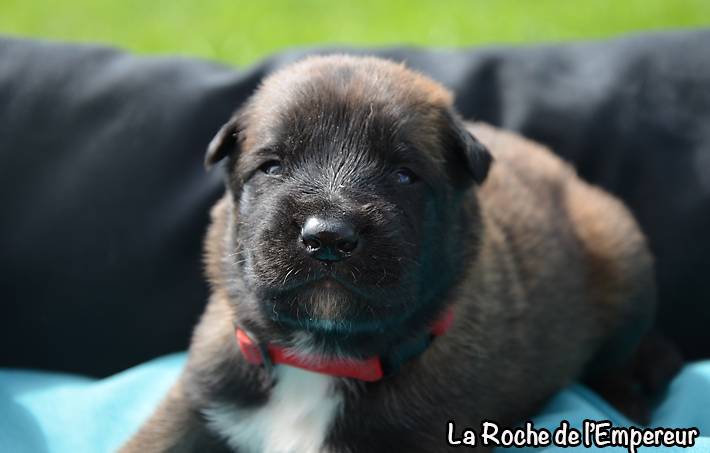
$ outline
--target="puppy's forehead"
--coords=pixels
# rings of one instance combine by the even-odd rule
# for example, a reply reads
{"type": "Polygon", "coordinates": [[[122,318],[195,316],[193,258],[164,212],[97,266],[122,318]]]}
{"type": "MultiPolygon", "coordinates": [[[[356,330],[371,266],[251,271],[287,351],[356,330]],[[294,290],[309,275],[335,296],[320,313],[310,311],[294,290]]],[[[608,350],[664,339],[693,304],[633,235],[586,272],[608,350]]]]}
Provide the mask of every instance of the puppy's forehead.
{"type": "Polygon", "coordinates": [[[347,123],[352,127],[360,127],[363,134],[369,131],[362,129],[379,127],[383,133],[407,135],[407,141],[420,143],[425,147],[434,147],[437,137],[437,127],[444,121],[443,114],[452,105],[452,96],[446,89],[432,80],[399,64],[378,58],[343,56],[310,57],[278,71],[266,79],[243,111],[244,147],[246,151],[281,140],[285,131],[304,130],[316,122],[347,123]]]}

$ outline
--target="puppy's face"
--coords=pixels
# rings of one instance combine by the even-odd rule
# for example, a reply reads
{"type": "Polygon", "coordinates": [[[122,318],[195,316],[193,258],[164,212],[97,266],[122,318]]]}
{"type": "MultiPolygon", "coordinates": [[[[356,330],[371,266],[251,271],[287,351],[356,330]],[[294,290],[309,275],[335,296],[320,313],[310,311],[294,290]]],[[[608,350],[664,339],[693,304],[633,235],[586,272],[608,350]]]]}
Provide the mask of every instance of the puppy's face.
{"type": "Polygon", "coordinates": [[[228,187],[233,199],[222,271],[241,324],[274,342],[301,347],[316,347],[328,353],[362,356],[378,353],[411,332],[423,330],[438,312],[467,254],[475,253],[480,224],[471,187],[484,179],[491,159],[485,149],[465,131],[451,109],[450,94],[433,82],[398,65],[383,60],[345,57],[311,58],[272,75],[214,139],[207,153],[208,164],[228,156],[228,187]]]}

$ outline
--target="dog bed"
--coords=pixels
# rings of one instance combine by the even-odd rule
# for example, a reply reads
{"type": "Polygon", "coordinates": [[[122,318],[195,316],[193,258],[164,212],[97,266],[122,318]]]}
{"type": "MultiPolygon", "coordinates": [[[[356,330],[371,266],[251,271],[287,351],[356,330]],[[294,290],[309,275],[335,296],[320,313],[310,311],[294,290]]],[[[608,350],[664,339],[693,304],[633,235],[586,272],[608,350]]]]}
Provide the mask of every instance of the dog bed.
{"type": "MultiPolygon", "coordinates": [[[[139,426],[147,418],[178,375],[185,360],[185,354],[174,354],[159,358],[104,379],[92,379],[75,375],[19,370],[0,370],[0,451],[19,453],[59,453],[106,452],[115,451],[139,426]]],[[[676,449],[690,453],[710,452],[710,360],[688,365],[673,381],[666,396],[655,406],[650,426],[668,428],[698,428],[701,434],[692,448],[676,449]]],[[[585,419],[598,421],[608,420],[616,427],[632,426],[631,422],[586,387],[575,383],[557,395],[532,420],[535,427],[553,431],[564,419],[579,429],[585,419]]],[[[561,449],[553,444],[538,451],[591,451],[582,447],[561,449]]],[[[602,453],[629,452],[625,447],[604,447],[597,450],[602,453]]],[[[442,445],[445,441],[447,427],[441,426],[442,445]]],[[[522,452],[536,450],[532,448],[517,449],[509,450],[522,452]]],[[[657,451],[677,451],[663,447],[657,451]]]]}

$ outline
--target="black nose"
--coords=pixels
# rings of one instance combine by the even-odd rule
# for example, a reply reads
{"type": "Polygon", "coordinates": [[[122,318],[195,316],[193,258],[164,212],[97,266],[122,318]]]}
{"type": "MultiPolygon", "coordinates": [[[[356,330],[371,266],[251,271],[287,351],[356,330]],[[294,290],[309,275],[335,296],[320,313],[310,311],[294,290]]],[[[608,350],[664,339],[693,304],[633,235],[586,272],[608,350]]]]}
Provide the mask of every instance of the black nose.
{"type": "Polygon", "coordinates": [[[316,217],[309,217],[304,224],[301,231],[301,240],[309,254],[315,258],[322,261],[338,261],[346,258],[352,255],[358,244],[358,236],[353,226],[346,221],[333,219],[327,219],[316,217]]]}

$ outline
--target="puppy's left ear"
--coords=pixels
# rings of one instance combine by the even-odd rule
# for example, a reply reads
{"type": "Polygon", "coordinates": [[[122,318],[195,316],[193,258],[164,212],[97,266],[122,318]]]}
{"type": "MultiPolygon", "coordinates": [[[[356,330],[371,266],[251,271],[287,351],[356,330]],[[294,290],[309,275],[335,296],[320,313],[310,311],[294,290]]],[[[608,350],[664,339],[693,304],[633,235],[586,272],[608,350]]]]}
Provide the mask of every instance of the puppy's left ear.
{"type": "Polygon", "coordinates": [[[227,123],[222,126],[214,137],[210,142],[208,146],[204,161],[205,168],[208,170],[214,165],[232,153],[237,152],[239,142],[238,137],[239,132],[237,115],[234,115],[227,123]]]}
{"type": "Polygon", "coordinates": [[[467,130],[464,128],[461,132],[463,136],[462,140],[464,143],[464,152],[468,167],[476,184],[481,185],[487,177],[493,158],[488,149],[467,130]]]}
{"type": "Polygon", "coordinates": [[[455,113],[451,112],[448,115],[449,124],[451,128],[451,137],[454,142],[454,146],[460,157],[463,157],[468,172],[476,184],[481,185],[485,180],[492,162],[493,158],[488,149],[469,132],[464,123],[455,113]]]}

